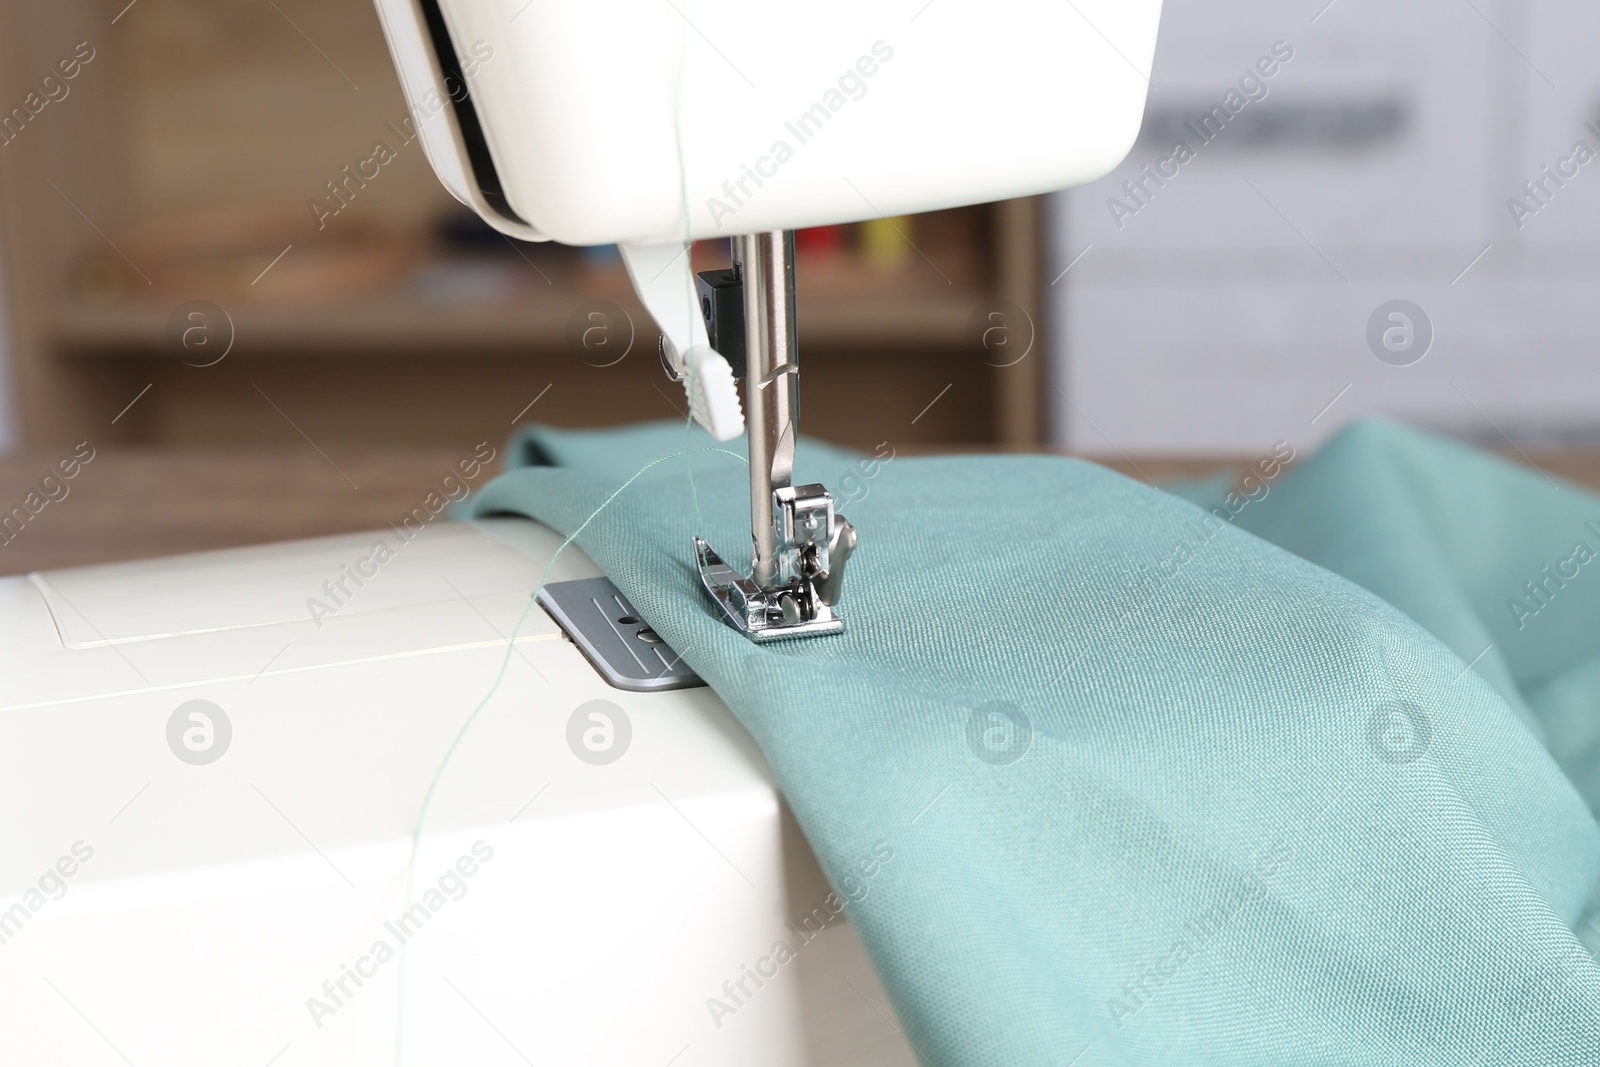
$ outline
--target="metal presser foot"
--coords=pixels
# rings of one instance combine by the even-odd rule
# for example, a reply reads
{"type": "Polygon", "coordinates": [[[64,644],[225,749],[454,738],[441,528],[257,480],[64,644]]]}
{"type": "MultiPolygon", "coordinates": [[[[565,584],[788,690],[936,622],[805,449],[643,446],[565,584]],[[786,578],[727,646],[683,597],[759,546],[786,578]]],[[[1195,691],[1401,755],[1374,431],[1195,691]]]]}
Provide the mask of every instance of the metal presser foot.
{"type": "Polygon", "coordinates": [[[747,577],[728,565],[708,543],[696,536],[696,558],[702,581],[732,625],[756,642],[841,633],[845,622],[835,609],[841,597],[845,565],[857,542],[857,534],[822,484],[791,485],[799,409],[792,232],[770,232],[734,238],[732,270],[702,272],[698,277],[699,296],[712,344],[745,380],[753,542],[752,574],[747,577]]]}

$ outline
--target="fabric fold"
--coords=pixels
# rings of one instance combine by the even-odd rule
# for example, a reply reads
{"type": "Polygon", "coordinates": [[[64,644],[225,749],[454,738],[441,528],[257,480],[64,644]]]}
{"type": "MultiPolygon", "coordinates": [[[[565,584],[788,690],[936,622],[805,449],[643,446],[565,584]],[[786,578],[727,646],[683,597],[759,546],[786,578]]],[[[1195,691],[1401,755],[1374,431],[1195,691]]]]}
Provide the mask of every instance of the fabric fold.
{"type": "MultiPolygon", "coordinates": [[[[1541,736],[1564,739],[1571,760],[1594,749],[1596,631],[1515,645],[1508,623],[1480,617],[1501,599],[1501,579],[1552,550],[1544,525],[1600,509],[1590,498],[1445,443],[1388,427],[1352,429],[1231,518],[1082,461],[1039,456],[868,458],[804,441],[796,477],[852,487],[840,504],[861,533],[843,606],[848,628],[841,636],[756,647],[722,625],[694,575],[690,538],[701,532],[736,565],[749,541],[745,468],[676,423],[611,433],[532,430],[512,454],[562,466],[511,470],[483,489],[473,511],[535,518],[577,539],[642,614],[715,689],[765,752],[788,802],[836,886],[880,845],[895,850],[850,916],[922,1061],[942,1065],[1592,1064],[1600,1061],[1600,971],[1576,936],[1600,876],[1600,827],[1541,736]],[[1536,538],[1505,514],[1453,538],[1467,493],[1439,483],[1475,479],[1541,527],[1536,538]],[[1510,646],[1468,666],[1478,638],[1510,646]]],[[[1593,597],[1573,579],[1535,620],[1583,619],[1600,605],[1599,574],[1593,597]]]]}

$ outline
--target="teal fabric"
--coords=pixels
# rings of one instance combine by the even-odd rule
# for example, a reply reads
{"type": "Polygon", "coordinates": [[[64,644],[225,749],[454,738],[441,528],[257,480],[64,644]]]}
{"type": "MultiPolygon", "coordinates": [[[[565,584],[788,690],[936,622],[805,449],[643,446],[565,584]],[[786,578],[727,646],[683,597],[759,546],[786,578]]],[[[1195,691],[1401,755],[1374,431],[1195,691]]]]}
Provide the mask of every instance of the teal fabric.
{"type": "MultiPolygon", "coordinates": [[[[937,1066],[1600,1064],[1600,970],[1585,947],[1600,861],[1600,832],[1590,811],[1600,796],[1600,563],[1552,584],[1532,615],[1508,607],[1585,543],[1600,549],[1600,499],[1492,458],[1393,426],[1361,424],[1318,453],[1255,470],[1243,496],[1192,486],[1191,502],[1084,462],[1050,457],[864,458],[804,442],[798,477],[828,482],[862,535],[847,584],[844,636],[756,647],[723,625],[698,587],[689,544],[697,526],[737,565],[748,538],[745,474],[737,460],[705,451],[661,461],[626,488],[577,538],[651,623],[715,688],[765,751],[789,802],[840,894],[871,880],[849,913],[923,1062],[937,1066]]],[[[483,489],[475,511],[523,513],[570,533],[645,463],[710,443],[677,423],[610,433],[530,432],[513,454],[550,465],[510,471],[483,489]]]]}

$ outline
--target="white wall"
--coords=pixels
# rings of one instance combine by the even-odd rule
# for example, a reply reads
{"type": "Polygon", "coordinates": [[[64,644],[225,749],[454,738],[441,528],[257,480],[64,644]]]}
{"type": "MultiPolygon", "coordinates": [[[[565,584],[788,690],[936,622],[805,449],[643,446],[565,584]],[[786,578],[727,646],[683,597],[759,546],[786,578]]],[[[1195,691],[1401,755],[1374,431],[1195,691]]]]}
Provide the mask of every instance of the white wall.
{"type": "Polygon", "coordinates": [[[1102,182],[1057,197],[1052,225],[1052,277],[1084,253],[1051,291],[1057,341],[1055,418],[1057,440],[1088,452],[1254,452],[1281,438],[1311,446],[1357,413],[1382,412],[1471,437],[1501,442],[1496,426],[1520,442],[1600,441],[1600,161],[1584,166],[1518,229],[1506,204],[1524,182],[1565,157],[1580,138],[1600,153],[1600,135],[1584,126],[1600,116],[1599,8],[1585,0],[1335,0],[1287,5],[1256,0],[1167,0],[1144,133],[1126,162],[1102,182]],[[1295,52],[1212,140],[1141,203],[1121,193],[1122,184],[1170,153],[1185,117],[1199,120],[1279,40],[1295,52]],[[1436,337],[1426,357],[1408,367],[1385,364],[1368,348],[1366,324],[1377,307],[1392,299],[1410,299],[1431,319],[1436,337]],[[1137,210],[1113,220],[1112,196],[1137,210]]]}

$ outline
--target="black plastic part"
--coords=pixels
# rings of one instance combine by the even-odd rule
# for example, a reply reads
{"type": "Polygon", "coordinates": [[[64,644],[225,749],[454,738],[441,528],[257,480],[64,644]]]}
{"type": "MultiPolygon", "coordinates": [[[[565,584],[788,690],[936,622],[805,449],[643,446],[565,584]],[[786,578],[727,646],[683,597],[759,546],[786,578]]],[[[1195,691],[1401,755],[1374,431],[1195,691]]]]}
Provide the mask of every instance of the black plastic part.
{"type": "Polygon", "coordinates": [[[420,0],[420,5],[435,54],[443,75],[448,98],[455,113],[476,183],[486,202],[500,215],[513,222],[527,224],[511,206],[505,194],[470,93],[468,80],[464,74],[437,0],[420,0]]]}
{"type": "Polygon", "coordinates": [[[736,268],[701,271],[697,275],[697,293],[711,346],[729,362],[736,380],[746,377],[745,319],[742,278],[736,268]]]}

